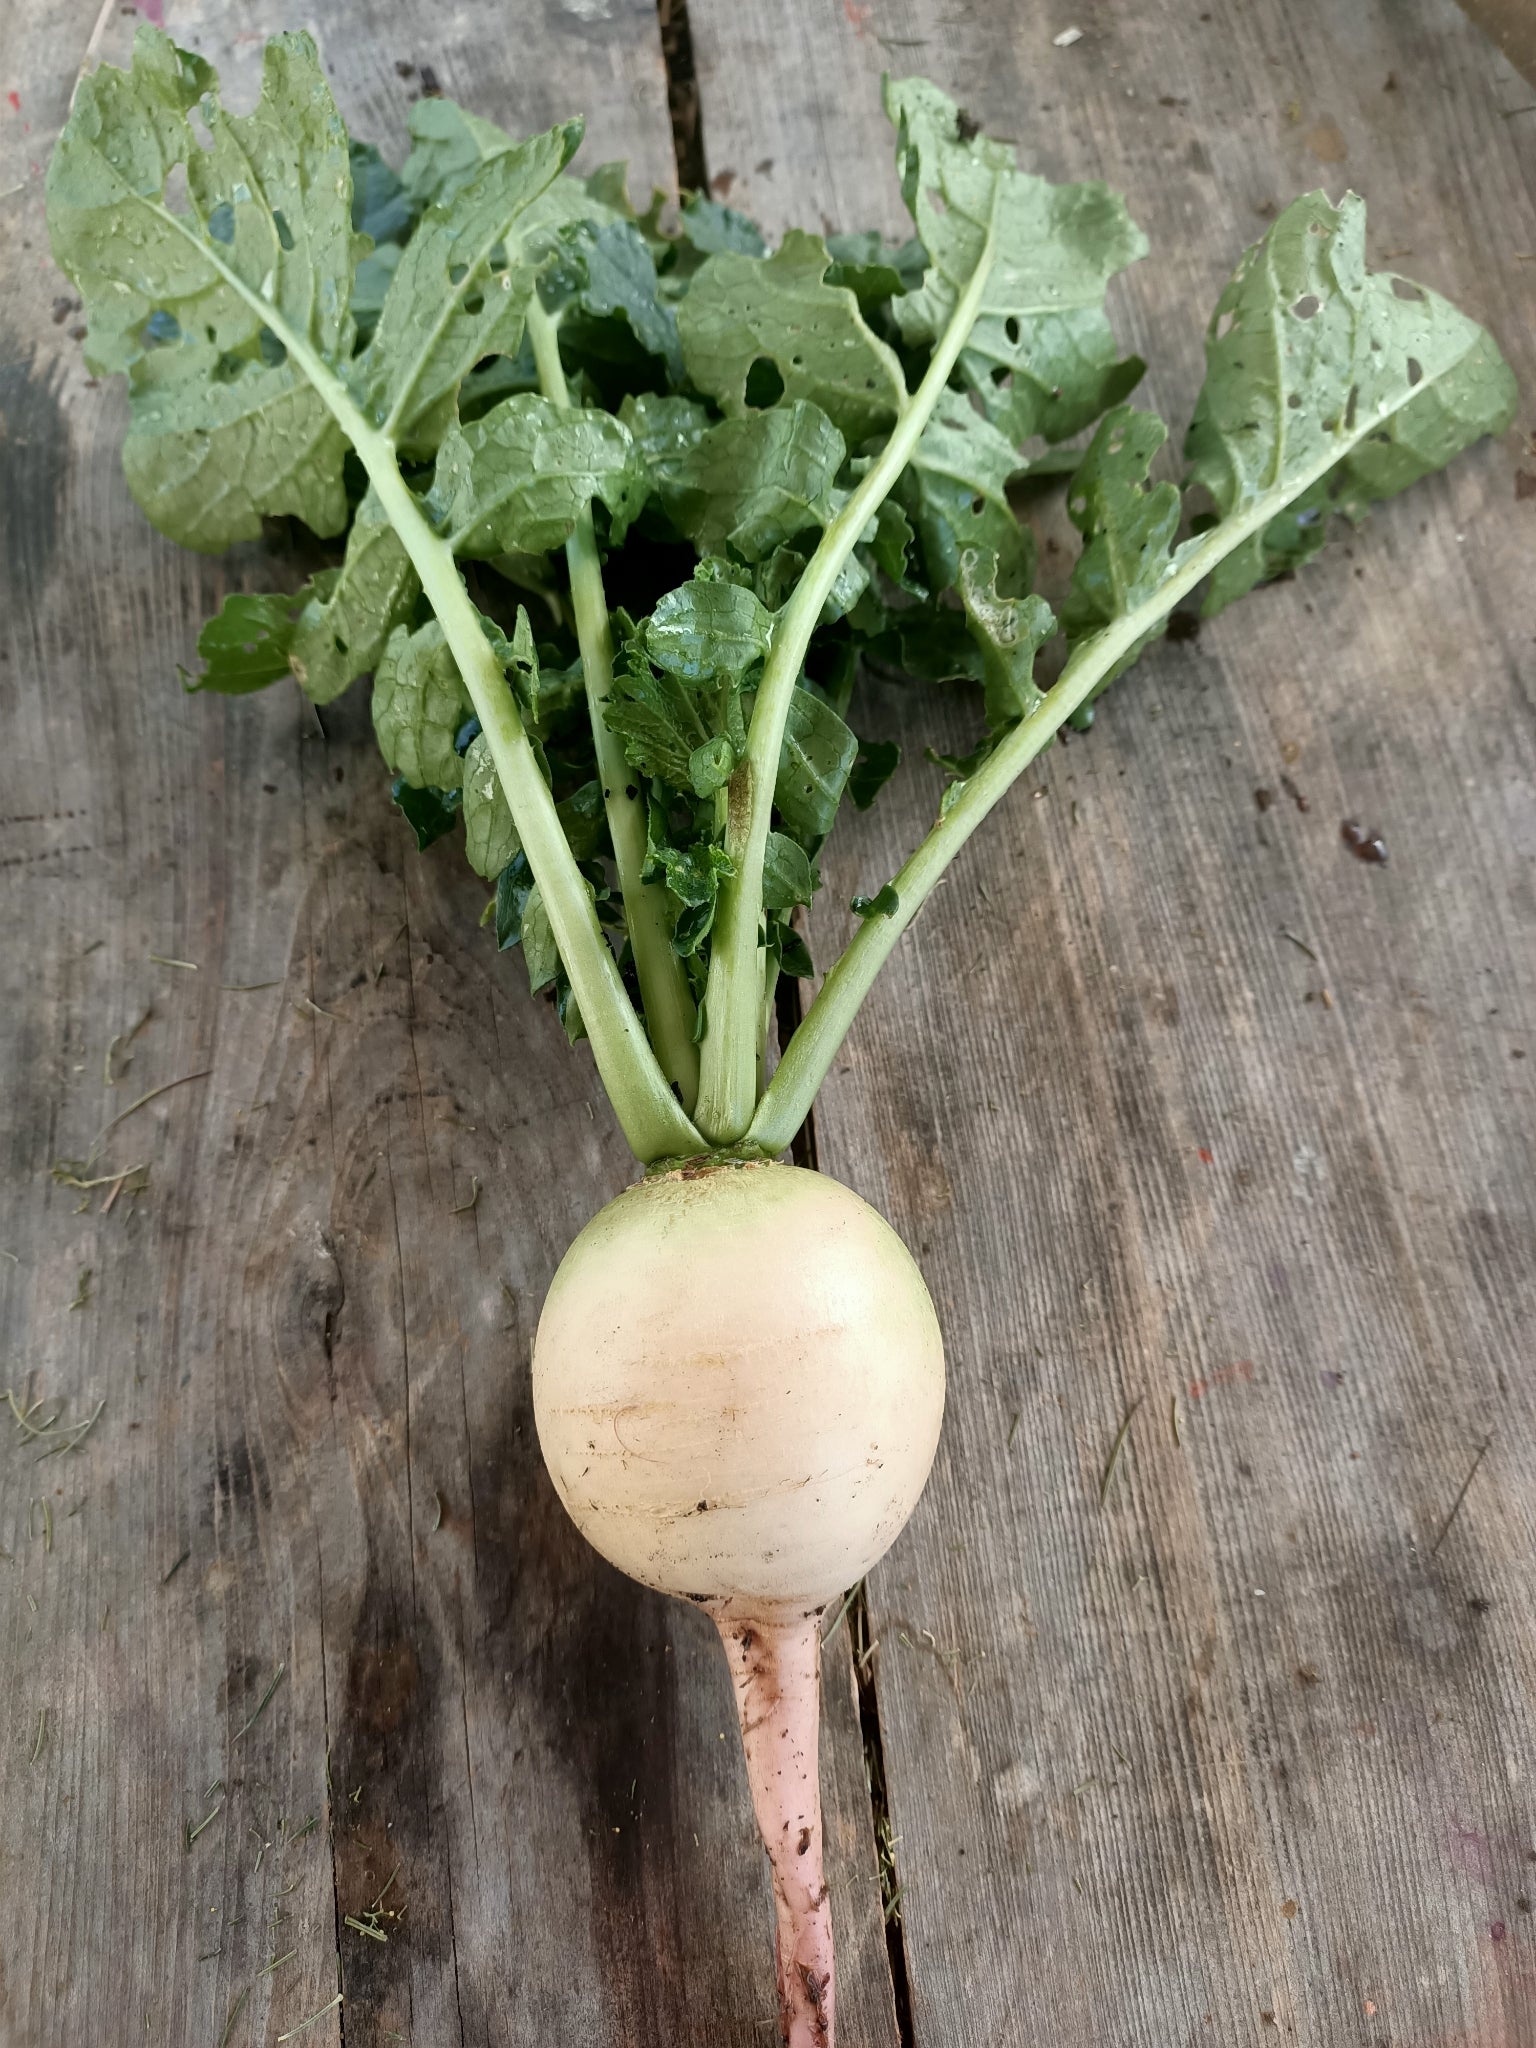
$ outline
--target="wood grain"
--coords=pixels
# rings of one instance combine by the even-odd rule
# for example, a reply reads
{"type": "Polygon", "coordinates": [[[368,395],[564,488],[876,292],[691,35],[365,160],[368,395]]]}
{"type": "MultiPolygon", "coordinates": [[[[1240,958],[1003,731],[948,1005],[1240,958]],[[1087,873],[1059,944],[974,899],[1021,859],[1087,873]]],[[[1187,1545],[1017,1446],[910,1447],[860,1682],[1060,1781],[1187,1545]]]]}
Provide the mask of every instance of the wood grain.
{"type": "MultiPolygon", "coordinates": [[[[9,934],[0,968],[3,1386],[98,1423],[76,1449],[42,1462],[0,1408],[0,2033],[5,2048],[151,2040],[197,2048],[269,2043],[344,1992],[305,2042],[760,2044],[774,2012],[769,1883],[748,1806],[726,1670],[708,1620],[621,1582],[575,1536],[546,1481],[533,1437],[526,1365],[542,1292],[569,1237],[632,1171],[590,1069],[476,927],[484,896],[449,845],[419,860],[389,802],[361,691],[318,719],[290,690],[238,702],[184,698],[175,674],[226,589],[301,573],[257,549],[205,562],[159,541],[128,499],[118,464],[123,398],[85,376],[73,312],[47,258],[39,175],[84,56],[124,61],[133,16],[90,4],[8,11],[0,30],[4,274],[0,833],[9,934]],[[195,1073],[108,1132],[91,1174],[147,1165],[147,1191],[69,1188],[49,1176],[140,1094],[195,1073]]],[[[482,3],[435,14],[327,0],[309,11],[355,132],[397,146],[426,64],[450,94],[519,130],[586,108],[593,161],[629,154],[640,190],[671,179],[671,148],[653,9],[635,0],[507,12],[482,3]]],[[[846,1635],[828,1685],[828,1842],[851,2040],[889,2041],[895,2031],[846,1635]]],[[[251,100],[262,37],[288,9],[170,1],[169,28],[219,64],[237,106],[251,100]]]]}
{"type": "MultiPolygon", "coordinates": [[[[1154,366],[1140,397],[1182,424],[1198,386],[1204,308],[1274,205],[1319,181],[1369,196],[1372,248],[1490,321],[1528,394],[1520,431],[1385,511],[1300,578],[1149,654],[1087,737],[1046,756],[968,852],[883,979],[817,1109],[818,1156],[898,1223],[928,1272],[951,1348],[951,1403],[936,1473],[914,1525],[869,1586],[884,1747],[918,2048],[1049,2042],[1072,2048],[1259,2041],[1511,2048],[1536,2038],[1536,1816],[1532,1816],[1536,1257],[1536,722],[1536,502],[1519,494],[1536,387],[1536,126],[1513,117],[1530,89],[1453,7],[1424,0],[1290,0],[1285,7],[882,0],[788,10],[756,0],[692,0],[692,26],[714,190],[767,219],[904,229],[877,92],[881,69],[928,71],[1048,175],[1106,178],[1126,192],[1155,252],[1114,290],[1118,329],[1154,366]],[[1385,833],[1390,865],[1360,866],[1339,842],[1345,817],[1385,833]],[[1129,1414],[1131,1427],[1100,1503],[1110,1448],[1129,1414]]],[[[952,695],[884,684],[865,694],[861,730],[905,743],[903,780],[832,842],[810,940],[828,958],[849,925],[840,905],[886,880],[932,815],[938,780],[920,750],[969,745],[977,717],[952,695]]],[[[1046,579],[1061,587],[1063,527],[1043,512],[1046,579]]]]}

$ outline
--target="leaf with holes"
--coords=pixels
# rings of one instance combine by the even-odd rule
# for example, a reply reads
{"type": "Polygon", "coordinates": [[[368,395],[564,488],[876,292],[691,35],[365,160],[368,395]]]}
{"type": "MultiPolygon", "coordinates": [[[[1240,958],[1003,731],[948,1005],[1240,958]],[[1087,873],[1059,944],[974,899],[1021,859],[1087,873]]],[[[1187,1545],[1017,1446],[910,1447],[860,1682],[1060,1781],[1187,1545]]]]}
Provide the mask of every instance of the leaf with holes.
{"type": "Polygon", "coordinates": [[[829,833],[860,749],[857,739],[834,708],[806,688],[797,688],[792,694],[774,792],[774,806],[785,829],[813,856],[829,833]]]}
{"type": "MultiPolygon", "coordinates": [[[[1068,488],[1067,510],[1085,540],[1062,611],[1062,625],[1074,643],[1153,602],[1169,572],[1180,515],[1180,493],[1172,482],[1149,485],[1150,463],[1167,438],[1167,428],[1157,416],[1122,405],[1104,416],[1068,488]]],[[[1166,607],[1150,617],[1147,630],[1128,647],[1103,679],[1101,689],[1131,665],[1151,638],[1159,637],[1166,628],[1166,607]]]]}
{"type": "Polygon", "coordinates": [[[865,324],[854,292],[823,282],[831,259],[821,238],[792,229],[772,257],[757,257],[727,252],[710,257],[694,279],[679,309],[678,323],[688,375],[695,387],[716,400],[728,415],[740,415],[753,405],[772,405],[778,398],[807,399],[819,407],[850,445],[890,426],[906,400],[906,388],[898,358],[865,324]],[[760,371],[766,371],[770,387],[759,396],[752,388],[760,371]]]}
{"type": "Polygon", "coordinates": [[[989,550],[971,547],[961,553],[958,584],[969,631],[981,655],[986,720],[989,735],[996,739],[1034,711],[1044,699],[1033,673],[1036,653],[1056,631],[1057,622],[1047,602],[1034,593],[1021,599],[999,596],[997,589],[998,558],[989,550]]]}
{"type": "Polygon", "coordinates": [[[992,422],[1017,449],[1033,434],[1054,442],[1077,432],[1133,388],[1145,368],[1137,358],[1120,359],[1103,304],[1110,279],[1145,253],[1148,245],[1119,195],[1100,183],[1058,185],[1018,170],[1012,147],[975,132],[966,135],[955,102],[925,79],[886,81],[885,110],[897,129],[897,162],[905,201],[930,262],[923,286],[892,301],[892,318],[907,345],[930,345],[943,329],[975,265],[996,208],[996,254],[979,315],[959,359],[959,372],[992,422]]]}
{"type": "Polygon", "coordinates": [[[1514,415],[1517,388],[1487,333],[1442,297],[1400,277],[1365,270],[1365,203],[1348,193],[1337,209],[1319,192],[1291,204],[1239,266],[1219,301],[1206,337],[1207,374],[1186,442],[1191,482],[1207,487],[1224,519],[1248,513],[1272,493],[1289,501],[1220,564],[1204,607],[1209,616],[1266,578],[1298,566],[1324,546],[1330,510],[1353,518],[1445,464],[1482,435],[1502,432],[1514,415]]]}
{"type": "Polygon", "coordinates": [[[962,548],[984,547],[997,556],[999,581],[1009,593],[1026,591],[1033,576],[1035,556],[1032,535],[1017,519],[1007,499],[1007,484],[1022,466],[1013,444],[960,394],[949,394],[939,402],[897,487],[897,495],[921,546],[926,586],[939,591],[956,583],[962,548]]]}
{"type": "Polygon", "coordinates": [[[373,338],[357,366],[356,378],[366,407],[406,454],[431,455],[452,423],[459,385],[483,357],[517,355],[536,274],[535,254],[514,232],[563,169],[580,141],[581,123],[568,121],[486,161],[448,200],[429,207],[407,246],[383,303],[373,338]]]}
{"type": "Polygon", "coordinates": [[[260,535],[263,517],[291,513],[323,536],[339,532],[348,517],[341,472],[346,442],[290,346],[316,365],[340,365],[351,354],[351,180],[347,137],[307,34],[276,36],[265,47],[260,98],[251,115],[231,116],[218,104],[216,72],[155,29],[138,31],[131,71],[102,68],[82,78],[47,173],[48,223],[56,256],[85,303],[90,368],[130,375],[131,422],[123,459],[131,490],[160,531],[187,546],[211,552],[260,535]],[[186,210],[175,210],[170,189],[173,171],[185,173],[186,210]],[[187,117],[200,107],[212,144],[201,147],[187,117]]]}

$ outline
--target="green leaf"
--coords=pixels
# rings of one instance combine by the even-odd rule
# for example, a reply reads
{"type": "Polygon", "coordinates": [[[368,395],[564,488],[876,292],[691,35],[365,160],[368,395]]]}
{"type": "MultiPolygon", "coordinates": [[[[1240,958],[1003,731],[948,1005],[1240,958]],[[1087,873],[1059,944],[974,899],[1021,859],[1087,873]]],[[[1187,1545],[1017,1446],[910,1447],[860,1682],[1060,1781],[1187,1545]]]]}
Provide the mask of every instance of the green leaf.
{"type": "Polygon", "coordinates": [[[371,713],[380,749],[388,766],[413,786],[446,789],[458,784],[462,771],[454,740],[472,709],[458,666],[435,618],[412,634],[402,625],[391,634],[375,673],[371,713]]]}
{"type": "Polygon", "coordinates": [[[855,895],[850,901],[850,910],[863,921],[876,916],[892,917],[900,908],[900,898],[893,882],[888,882],[873,896],[855,895]]]}
{"type": "Polygon", "coordinates": [[[495,769],[488,743],[482,733],[470,745],[462,762],[462,781],[466,855],[474,871],[485,880],[494,882],[522,847],[495,769]]]}
{"type": "Polygon", "coordinates": [[[880,792],[898,769],[902,751],[897,743],[863,741],[846,784],[848,793],[859,810],[868,810],[876,801],[880,792]]]}
{"type": "Polygon", "coordinates": [[[289,674],[289,654],[303,597],[234,592],[227,596],[219,613],[202,627],[196,649],[206,664],[203,674],[193,679],[182,672],[184,684],[189,693],[208,691],[228,695],[250,694],[289,674]]]}
{"type": "Polygon", "coordinates": [[[1010,592],[1026,591],[1033,577],[1035,553],[1032,537],[1016,518],[1006,498],[1006,484],[1022,465],[1011,442],[959,394],[949,394],[939,402],[897,487],[897,495],[921,542],[927,586],[938,591],[955,583],[961,552],[966,547],[987,548],[998,557],[1000,582],[1010,592]]]}
{"type": "Polygon", "coordinates": [[[1369,507],[1439,468],[1484,434],[1502,432],[1514,416],[1517,387],[1488,335],[1445,299],[1401,277],[1366,271],[1364,201],[1348,193],[1337,209],[1319,192],[1291,204],[1244,258],[1218,302],[1207,336],[1207,375],[1186,442],[1190,482],[1206,486],[1223,517],[1238,515],[1325,463],[1323,475],[1222,563],[1213,577],[1204,611],[1209,616],[1266,578],[1301,565],[1324,546],[1332,509],[1358,520],[1369,507]]]}
{"type": "Polygon", "coordinates": [[[353,229],[367,235],[376,249],[384,244],[401,245],[410,237],[420,210],[402,180],[372,144],[352,140],[349,145],[349,159],[352,179],[351,218],[353,229]]]}
{"type": "MultiPolygon", "coordinates": [[[[1150,465],[1168,432],[1157,416],[1119,405],[1102,419],[1068,488],[1067,510],[1086,540],[1061,614],[1069,640],[1078,641],[1153,598],[1168,572],[1181,509],[1178,489],[1169,481],[1153,487],[1147,482],[1150,465]]],[[[1130,666],[1151,638],[1161,636],[1167,620],[1161,615],[1103,679],[1106,685],[1130,666]]]]}
{"type": "Polygon", "coordinates": [[[526,854],[520,850],[498,876],[494,904],[494,919],[498,950],[506,951],[521,942],[526,907],[535,887],[526,854]]]}
{"type": "Polygon", "coordinates": [[[561,171],[580,141],[581,124],[567,121],[489,160],[445,202],[429,207],[407,246],[386,295],[372,342],[357,364],[357,380],[366,406],[407,454],[432,454],[453,421],[459,385],[476,363],[488,356],[515,356],[522,342],[526,312],[535,282],[534,261],[513,232],[561,171]]]}
{"type": "Polygon", "coordinates": [[[368,237],[373,248],[359,257],[353,277],[350,307],[360,347],[370,339],[399,261],[401,250],[416,223],[419,210],[398,174],[385,162],[375,145],[351,141],[349,148],[352,185],[351,219],[354,230],[368,237]]]}
{"type": "Polygon", "coordinates": [[[535,392],[509,397],[467,426],[452,425],[444,437],[427,506],[430,518],[449,535],[456,554],[487,559],[506,552],[546,553],[564,545],[585,505],[596,496],[608,507],[613,538],[620,541],[648,488],[627,430],[620,420],[602,410],[561,408],[535,392]]]}
{"type": "Polygon", "coordinates": [[[785,828],[808,852],[814,852],[829,833],[858,752],[858,741],[835,710],[807,689],[796,688],[791,695],[773,803],[785,828]]]}
{"type": "Polygon", "coordinates": [[[780,832],[770,832],[766,843],[763,876],[763,908],[770,913],[786,914],[796,906],[809,904],[820,881],[807,854],[795,840],[780,832]]]}
{"type": "Polygon", "coordinates": [[[604,713],[609,727],[622,738],[630,763],[675,790],[703,797],[727,779],[745,746],[745,724],[740,698],[743,675],[765,656],[771,635],[771,620],[751,591],[711,573],[706,563],[694,580],[663,597],[644,627],[626,645],[604,713]]]}
{"type": "Polygon", "coordinates": [[[752,591],[733,582],[697,577],[660,598],[644,630],[644,646],[652,661],[673,675],[694,681],[724,676],[738,678],[768,654],[774,620],[752,591]]]}
{"type": "Polygon", "coordinates": [[[709,798],[728,783],[737,763],[737,753],[729,738],[721,734],[699,745],[690,756],[688,766],[688,781],[694,793],[701,799],[709,798]]]}
{"type": "Polygon", "coordinates": [[[830,493],[846,452],[843,438],[818,406],[796,400],[764,412],[722,422],[700,433],[689,445],[651,468],[664,509],[680,531],[695,541],[702,553],[714,554],[730,546],[746,563],[760,561],[804,530],[824,526],[830,516],[830,493]]]}
{"type": "Polygon", "coordinates": [[[359,507],[349,535],[343,565],[314,578],[293,637],[289,665],[302,688],[315,704],[328,704],[356,678],[375,669],[392,629],[409,615],[421,587],[405,549],[371,488],[359,507]]]}
{"type": "Polygon", "coordinates": [[[887,246],[878,230],[830,234],[825,241],[832,263],[826,282],[851,289],[863,307],[872,307],[921,286],[928,259],[920,241],[913,237],[903,244],[887,246]]]}
{"type": "Polygon", "coordinates": [[[777,944],[782,973],[793,978],[808,979],[813,977],[816,971],[812,958],[802,936],[786,924],[774,924],[769,927],[777,944]]]}
{"type": "Polygon", "coordinates": [[[765,361],[775,367],[780,392],[789,399],[806,399],[819,406],[848,443],[856,443],[891,425],[906,399],[906,388],[897,356],[865,325],[855,293],[823,282],[831,258],[819,237],[793,229],[770,258],[724,253],[710,257],[693,280],[677,316],[684,358],[691,382],[733,416],[748,410],[748,385],[754,368],[765,361]]]}
{"type": "Polygon", "coordinates": [[[407,119],[413,146],[401,173],[404,187],[419,210],[449,202],[475,176],[486,161],[515,149],[515,140],[502,129],[445,98],[434,96],[413,102],[407,119]]]}
{"type": "Polygon", "coordinates": [[[460,806],[460,791],[456,788],[450,790],[420,789],[406,782],[403,777],[396,777],[392,784],[391,794],[394,802],[412,826],[419,851],[424,851],[437,840],[451,831],[460,806]]]}
{"type": "Polygon", "coordinates": [[[104,67],[82,78],[47,173],[48,222],[55,254],[82,297],[88,323],[87,363],[99,373],[128,372],[132,418],[123,457],[130,488],[152,521],[172,539],[207,552],[260,536],[262,517],[291,514],[323,536],[339,532],[348,517],[341,468],[346,444],[319,397],[271,330],[276,321],[322,361],[342,362],[351,353],[351,185],[347,137],[307,34],[277,36],[266,44],[260,99],[250,116],[232,117],[219,106],[215,71],[156,30],[140,29],[128,73],[104,67]],[[185,168],[188,208],[175,211],[166,199],[170,173],[185,168]],[[212,146],[201,147],[186,116],[200,101],[212,146]]]}
{"type": "Polygon", "coordinates": [[[684,200],[679,214],[683,237],[701,255],[710,256],[723,252],[734,252],[752,256],[764,255],[767,245],[759,228],[746,215],[701,194],[690,194],[684,200]]]}
{"type": "Polygon", "coordinates": [[[886,112],[897,128],[897,161],[904,197],[930,261],[923,286],[892,301],[892,317],[908,345],[931,344],[942,331],[975,265],[996,204],[996,254],[978,318],[959,360],[960,375],[999,430],[1016,447],[1035,433],[1055,442],[1080,430],[1134,387],[1144,367],[1135,357],[1119,363],[1103,302],[1109,279],[1147,251],[1146,238],[1130,218],[1122,199],[1101,183],[1056,185],[1018,170],[1012,148],[976,133],[966,136],[954,101],[926,80],[911,79],[884,85],[886,112]]]}
{"type": "Polygon", "coordinates": [[[641,465],[657,486],[670,487],[674,481],[672,466],[694,449],[710,425],[708,410],[698,401],[679,396],[644,393],[625,396],[618,415],[629,430],[641,465]]]}
{"type": "Polygon", "coordinates": [[[561,968],[559,953],[542,897],[536,885],[527,894],[521,921],[521,940],[531,993],[537,994],[554,985],[561,968]]]}
{"type": "Polygon", "coordinates": [[[1032,674],[1037,650],[1055,633],[1057,622],[1048,604],[1036,594],[1020,599],[999,597],[996,586],[998,562],[991,550],[968,548],[960,554],[958,588],[965,610],[968,628],[981,654],[986,718],[989,733],[996,738],[1033,712],[1044,698],[1032,674]]]}
{"type": "Polygon", "coordinates": [[[697,956],[712,928],[720,884],[736,872],[725,848],[707,839],[682,849],[665,843],[655,849],[657,866],[670,894],[681,907],[673,931],[673,950],[682,958],[697,956]]]}
{"type": "Polygon", "coordinates": [[[630,649],[625,663],[616,670],[612,691],[603,711],[608,728],[621,739],[627,760],[641,772],[680,792],[692,788],[691,769],[696,752],[717,737],[708,715],[708,701],[695,694],[681,679],[666,673],[657,674],[638,649],[630,649]]]}
{"type": "Polygon", "coordinates": [[[562,235],[558,263],[560,275],[553,297],[546,287],[546,303],[561,305],[561,351],[566,361],[579,363],[589,358],[627,363],[638,353],[661,360],[672,380],[682,382],[683,368],[676,314],[661,299],[655,261],[640,231],[628,220],[616,220],[601,224],[582,221],[562,235]]]}
{"type": "Polygon", "coordinates": [[[609,849],[606,810],[601,783],[594,779],[583,784],[557,805],[557,814],[577,862],[586,862],[599,858],[609,849]]]}

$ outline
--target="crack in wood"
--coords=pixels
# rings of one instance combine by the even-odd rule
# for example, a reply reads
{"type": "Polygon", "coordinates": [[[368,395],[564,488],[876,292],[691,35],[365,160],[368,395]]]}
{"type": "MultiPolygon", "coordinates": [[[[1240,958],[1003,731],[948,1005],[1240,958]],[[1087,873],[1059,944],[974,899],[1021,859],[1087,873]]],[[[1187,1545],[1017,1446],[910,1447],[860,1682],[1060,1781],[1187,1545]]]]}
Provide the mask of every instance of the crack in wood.
{"type": "MultiPolygon", "coordinates": [[[[883,1864],[889,1896],[883,1899],[887,1956],[899,2048],[915,2048],[910,1981],[900,1903],[901,1887],[894,1856],[894,1837],[889,1810],[874,1654],[852,1656],[870,1807],[871,1832],[878,1863],[883,1864]]],[[[804,1013],[803,986],[798,979],[784,976],[774,990],[775,1018],[781,1055],[804,1013]]],[[[866,1589],[862,1581],[848,1598],[849,1644],[872,1644],[866,1589]]],[[[814,1108],[791,1143],[791,1159],[796,1166],[819,1171],[814,1108]]]]}
{"type": "Polygon", "coordinates": [[[700,95],[697,81],[687,0],[656,0],[662,56],[667,80],[667,96],[679,193],[690,191],[704,192],[708,190],[700,95]]]}

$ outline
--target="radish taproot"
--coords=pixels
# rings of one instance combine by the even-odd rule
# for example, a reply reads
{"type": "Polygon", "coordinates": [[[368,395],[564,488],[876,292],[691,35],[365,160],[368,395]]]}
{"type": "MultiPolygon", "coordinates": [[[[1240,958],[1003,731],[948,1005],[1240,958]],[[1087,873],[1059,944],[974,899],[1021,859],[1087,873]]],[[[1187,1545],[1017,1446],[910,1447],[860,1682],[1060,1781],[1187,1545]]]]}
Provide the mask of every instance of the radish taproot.
{"type": "Polygon", "coordinates": [[[86,74],[47,171],[52,246],[85,305],[89,367],[128,376],[127,482],[153,523],[187,547],[220,550],[287,516],[343,550],[297,594],[236,592],[201,633],[195,689],[239,695],[290,676],[319,704],[371,673],[375,727],[395,800],[423,848],[462,824],[499,948],[516,948],[573,1042],[583,1038],[644,1177],[579,1234],[549,1289],[532,1367],[539,1438],[560,1500],[595,1547],[630,1576],[706,1607],[725,1644],[777,1907],[781,2032],[797,2048],[831,2044],[835,1988],[816,1772],[820,1612],[882,1556],[917,1501],[937,1443],[945,1383],[938,1326],[916,1265],[875,1212],[825,1177],[773,1162],[794,1140],[878,970],[974,829],[1063,725],[1088,726],[1097,699],[1200,588],[1206,617],[1319,552],[1335,512],[1354,520],[1512,418],[1514,384],[1490,337],[1430,290],[1365,268],[1362,201],[1303,195],[1242,258],[1212,317],[1182,483],[1150,476],[1167,428],[1125,402],[1143,366],[1117,356],[1104,295],[1147,244],[1115,193],[1036,179],[925,80],[885,83],[913,240],[791,232],[773,252],[750,220],[701,195],[639,211],[615,172],[571,173],[579,121],[520,142],[439,98],[417,105],[403,171],[348,137],[307,35],[273,37],[254,114],[229,116],[208,62],[141,28],[131,70],[86,74]],[[821,884],[817,858],[845,795],[867,808],[900,761],[895,744],[855,731],[855,677],[866,656],[922,679],[979,685],[983,731],[948,772],[933,827],[896,874],[851,901],[857,928],[772,1060],[778,982],[815,973],[798,919],[821,884]],[[1035,544],[1007,491],[1061,473],[1082,548],[1058,617],[1032,589],[1035,544]],[[1053,683],[1035,679],[1035,655],[1060,635],[1066,647],[1053,683]]]}

